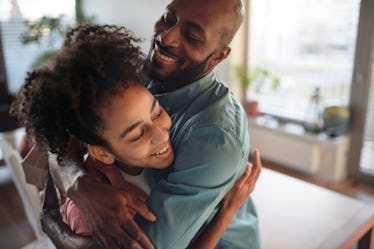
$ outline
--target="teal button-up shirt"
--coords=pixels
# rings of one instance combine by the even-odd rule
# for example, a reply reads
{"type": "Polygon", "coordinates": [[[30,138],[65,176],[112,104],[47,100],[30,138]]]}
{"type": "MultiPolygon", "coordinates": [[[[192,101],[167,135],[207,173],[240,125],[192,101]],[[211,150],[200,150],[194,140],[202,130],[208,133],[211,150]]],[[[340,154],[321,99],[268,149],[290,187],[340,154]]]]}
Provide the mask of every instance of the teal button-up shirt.
{"type": "MultiPolygon", "coordinates": [[[[160,95],[151,84],[150,89],[172,118],[171,140],[175,153],[174,163],[167,170],[154,171],[157,184],[152,190],[150,197],[147,203],[150,209],[155,213],[158,218],[157,222],[151,223],[137,217],[140,226],[158,249],[184,249],[201,229],[215,214],[220,202],[226,193],[245,170],[249,151],[249,140],[246,114],[237,100],[225,85],[217,80],[213,72],[203,78],[178,90],[160,95]]],[[[256,249],[260,248],[257,214],[250,198],[238,212],[216,248],[245,248],[256,249]]]]}

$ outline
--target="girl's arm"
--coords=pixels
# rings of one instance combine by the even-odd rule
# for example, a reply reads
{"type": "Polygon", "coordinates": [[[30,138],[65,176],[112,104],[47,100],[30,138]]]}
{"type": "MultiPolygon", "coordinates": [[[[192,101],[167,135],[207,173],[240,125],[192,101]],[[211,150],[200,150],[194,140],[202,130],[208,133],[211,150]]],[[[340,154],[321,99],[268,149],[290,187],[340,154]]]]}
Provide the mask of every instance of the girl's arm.
{"type": "Polygon", "coordinates": [[[247,199],[254,188],[257,180],[261,171],[262,164],[261,163],[259,151],[256,148],[254,155],[254,162],[253,166],[247,166],[245,173],[241,176],[230,190],[225,196],[222,202],[222,206],[218,212],[213,219],[200,235],[191,243],[188,249],[214,249],[217,244],[228,226],[231,222],[236,212],[247,199]]]}

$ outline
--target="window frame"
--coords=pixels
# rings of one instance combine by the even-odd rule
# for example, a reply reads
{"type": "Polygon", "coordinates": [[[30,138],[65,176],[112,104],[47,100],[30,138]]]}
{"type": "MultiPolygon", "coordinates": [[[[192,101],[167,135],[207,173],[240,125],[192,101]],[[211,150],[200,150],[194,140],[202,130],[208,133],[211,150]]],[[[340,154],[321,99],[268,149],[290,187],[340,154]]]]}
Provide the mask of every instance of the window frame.
{"type": "Polygon", "coordinates": [[[373,78],[372,66],[374,62],[374,14],[374,1],[370,0],[361,0],[358,31],[357,36],[353,75],[351,84],[350,99],[350,107],[353,118],[350,127],[351,127],[350,131],[352,139],[351,142],[351,150],[349,151],[348,170],[349,175],[354,179],[371,184],[374,184],[374,175],[367,175],[360,171],[360,166],[359,164],[363,142],[366,118],[366,115],[368,111],[370,88],[373,81],[372,76],[373,78]]]}

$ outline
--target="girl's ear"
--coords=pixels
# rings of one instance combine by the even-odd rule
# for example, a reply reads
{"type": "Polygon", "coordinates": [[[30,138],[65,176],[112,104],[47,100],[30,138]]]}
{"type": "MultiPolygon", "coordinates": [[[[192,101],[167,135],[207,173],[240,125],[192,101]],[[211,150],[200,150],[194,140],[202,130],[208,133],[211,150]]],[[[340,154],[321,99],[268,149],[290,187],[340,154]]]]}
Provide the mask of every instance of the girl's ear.
{"type": "Polygon", "coordinates": [[[93,145],[94,146],[89,145],[88,147],[88,151],[90,155],[91,156],[97,160],[98,160],[106,164],[113,164],[115,161],[115,159],[114,155],[101,146],[93,145]]]}

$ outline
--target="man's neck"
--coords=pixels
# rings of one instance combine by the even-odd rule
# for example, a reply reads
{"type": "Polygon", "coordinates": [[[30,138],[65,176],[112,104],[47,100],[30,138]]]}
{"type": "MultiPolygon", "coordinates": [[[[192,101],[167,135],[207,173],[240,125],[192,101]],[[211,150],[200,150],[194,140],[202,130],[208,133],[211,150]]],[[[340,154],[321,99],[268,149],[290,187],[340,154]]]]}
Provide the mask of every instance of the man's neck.
{"type": "Polygon", "coordinates": [[[158,93],[160,94],[172,92],[184,87],[194,82],[196,80],[191,80],[193,81],[180,82],[180,80],[177,84],[176,81],[170,82],[172,81],[165,82],[154,81],[158,93]]]}
{"type": "Polygon", "coordinates": [[[205,77],[210,73],[213,71],[210,71],[194,79],[182,81],[183,82],[179,81],[180,82],[176,83],[177,80],[173,81],[173,80],[164,82],[158,81],[156,80],[151,83],[155,85],[152,86],[155,87],[157,94],[160,94],[172,92],[191,84],[205,77]]]}

